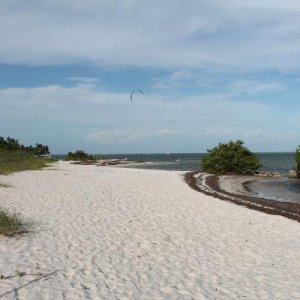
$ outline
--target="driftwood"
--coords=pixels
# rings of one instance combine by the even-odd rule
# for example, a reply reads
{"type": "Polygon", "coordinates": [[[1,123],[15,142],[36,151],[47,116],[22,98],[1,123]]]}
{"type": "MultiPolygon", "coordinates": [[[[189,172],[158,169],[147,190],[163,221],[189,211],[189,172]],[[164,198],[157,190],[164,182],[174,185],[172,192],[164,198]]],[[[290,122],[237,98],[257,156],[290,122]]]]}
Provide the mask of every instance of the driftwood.
{"type": "MultiPolygon", "coordinates": [[[[0,298],[2,298],[10,294],[14,293],[15,297],[15,299],[18,299],[18,295],[17,292],[21,289],[27,286],[44,278],[46,278],[56,273],[61,270],[56,270],[50,273],[41,275],[41,276],[30,281],[18,287],[6,292],[5,293],[0,295],[0,298]]],[[[34,275],[32,274],[26,274],[22,273],[22,275],[10,276],[4,278],[8,278],[17,277],[28,275],[34,275]]]]}

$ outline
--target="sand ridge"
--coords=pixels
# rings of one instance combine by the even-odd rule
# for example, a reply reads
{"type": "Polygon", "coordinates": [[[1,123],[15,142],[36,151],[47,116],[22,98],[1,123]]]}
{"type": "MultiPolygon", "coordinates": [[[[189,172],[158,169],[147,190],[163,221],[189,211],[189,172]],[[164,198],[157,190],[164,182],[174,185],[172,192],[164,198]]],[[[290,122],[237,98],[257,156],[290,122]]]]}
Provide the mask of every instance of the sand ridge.
{"type": "MultiPolygon", "coordinates": [[[[110,167],[84,166],[71,165],[65,162],[60,162],[54,167],[59,170],[28,171],[17,173],[4,178],[14,188],[0,189],[1,206],[10,208],[22,213],[25,220],[33,223],[31,233],[11,239],[0,238],[0,273],[7,276],[18,270],[30,274],[44,274],[56,273],[31,283],[16,292],[18,299],[300,299],[300,238],[299,223],[280,216],[272,216],[219,200],[192,190],[184,181],[184,172],[133,169],[110,167]]],[[[0,296],[35,279],[39,275],[27,275],[0,281],[0,296]]],[[[15,299],[15,293],[9,293],[3,299],[15,299]]]]}

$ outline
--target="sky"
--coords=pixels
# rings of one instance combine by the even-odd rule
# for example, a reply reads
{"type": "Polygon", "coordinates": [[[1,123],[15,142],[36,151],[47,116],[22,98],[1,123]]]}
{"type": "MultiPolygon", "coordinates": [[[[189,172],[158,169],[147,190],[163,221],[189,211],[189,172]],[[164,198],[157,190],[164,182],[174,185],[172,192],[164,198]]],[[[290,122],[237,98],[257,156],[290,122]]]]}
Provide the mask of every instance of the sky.
{"type": "Polygon", "coordinates": [[[154,0],[150,1],[138,0],[3,0],[0,4],[0,136],[17,138],[24,145],[39,143],[48,145],[53,155],[81,149],[90,153],[126,153],[203,152],[225,141],[241,139],[250,150],[257,152],[293,152],[300,143],[300,1],[256,0],[248,1],[226,0],[154,0]],[[130,93],[135,89],[142,90],[144,94],[135,94],[130,101],[130,93]]]}

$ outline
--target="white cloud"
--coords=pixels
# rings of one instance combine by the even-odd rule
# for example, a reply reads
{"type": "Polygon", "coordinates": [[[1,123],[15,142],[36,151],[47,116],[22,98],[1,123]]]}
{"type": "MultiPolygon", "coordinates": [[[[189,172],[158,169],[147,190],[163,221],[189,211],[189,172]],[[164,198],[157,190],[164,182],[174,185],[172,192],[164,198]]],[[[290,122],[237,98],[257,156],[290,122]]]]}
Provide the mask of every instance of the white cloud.
{"type": "Polygon", "coordinates": [[[257,137],[262,137],[264,134],[263,130],[260,128],[258,128],[251,131],[248,131],[244,133],[244,138],[247,139],[254,137],[256,138],[257,137]]]}
{"type": "Polygon", "coordinates": [[[101,131],[90,133],[89,134],[85,136],[85,141],[88,142],[95,142],[99,144],[119,144],[131,142],[133,140],[139,139],[143,136],[137,133],[132,133],[128,131],[124,130],[110,130],[108,131],[101,131]]]}
{"type": "Polygon", "coordinates": [[[174,130],[166,128],[164,129],[159,130],[156,134],[160,136],[172,135],[176,135],[181,133],[181,130],[174,130]]]}
{"type": "Polygon", "coordinates": [[[253,94],[269,92],[281,91],[285,89],[286,87],[282,84],[278,82],[264,82],[249,80],[239,80],[230,84],[229,87],[230,90],[235,93],[241,94],[245,93],[246,94],[253,94]]]}
{"type": "Polygon", "coordinates": [[[73,76],[75,77],[67,77],[68,80],[81,83],[86,84],[95,84],[100,82],[101,81],[97,78],[89,77],[79,77],[73,76]]]}
{"type": "Polygon", "coordinates": [[[90,63],[109,66],[125,66],[188,67],[192,68],[207,67],[233,67],[259,70],[269,68],[282,70],[299,68],[300,40],[300,3],[295,1],[223,1],[219,0],[205,1],[193,0],[189,1],[177,0],[171,2],[137,0],[125,1],[98,1],[94,0],[78,1],[65,0],[61,1],[46,0],[42,1],[31,0],[24,2],[13,0],[0,2],[0,34],[1,38],[0,63],[25,64],[37,65],[43,64],[90,63]]]}
{"type": "Polygon", "coordinates": [[[192,83],[190,82],[195,82],[196,79],[200,77],[200,76],[197,71],[187,70],[178,70],[180,71],[175,71],[168,76],[166,76],[163,78],[153,78],[153,82],[152,86],[153,88],[164,89],[170,89],[179,87],[183,85],[187,82],[192,83]]]}

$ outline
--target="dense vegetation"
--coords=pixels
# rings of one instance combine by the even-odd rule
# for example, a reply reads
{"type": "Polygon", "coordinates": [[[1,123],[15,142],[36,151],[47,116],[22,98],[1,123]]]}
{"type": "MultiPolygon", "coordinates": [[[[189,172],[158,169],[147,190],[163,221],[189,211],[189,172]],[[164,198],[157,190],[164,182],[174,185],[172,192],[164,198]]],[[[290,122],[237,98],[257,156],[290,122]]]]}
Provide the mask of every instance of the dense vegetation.
{"type": "Polygon", "coordinates": [[[296,164],[297,177],[300,177],[300,144],[296,150],[295,156],[296,164]]]}
{"type": "Polygon", "coordinates": [[[19,143],[18,140],[9,137],[6,139],[0,136],[0,174],[7,174],[18,171],[29,170],[33,170],[40,169],[47,166],[50,161],[52,160],[36,157],[40,155],[45,155],[49,154],[49,150],[48,146],[36,143],[36,146],[25,146],[19,143]]]}
{"type": "Polygon", "coordinates": [[[92,160],[93,160],[93,156],[86,153],[82,150],[78,150],[75,152],[68,152],[68,153],[65,158],[65,160],[81,161],[92,160]]]}
{"type": "Polygon", "coordinates": [[[14,172],[26,170],[34,170],[41,169],[48,166],[49,163],[53,162],[52,160],[43,158],[37,157],[27,152],[23,151],[0,151],[0,174],[8,174],[14,172]]]}
{"type": "Polygon", "coordinates": [[[253,174],[261,165],[259,159],[245,147],[243,145],[243,141],[238,140],[236,141],[231,141],[225,144],[220,143],[217,147],[208,150],[208,154],[203,157],[201,165],[203,171],[208,173],[219,174],[253,174]]]}
{"type": "Polygon", "coordinates": [[[35,155],[45,155],[50,153],[49,150],[48,146],[41,144],[36,143],[36,146],[25,146],[19,143],[16,139],[8,137],[6,139],[2,137],[0,137],[0,151],[21,151],[29,153],[35,155]]]}

